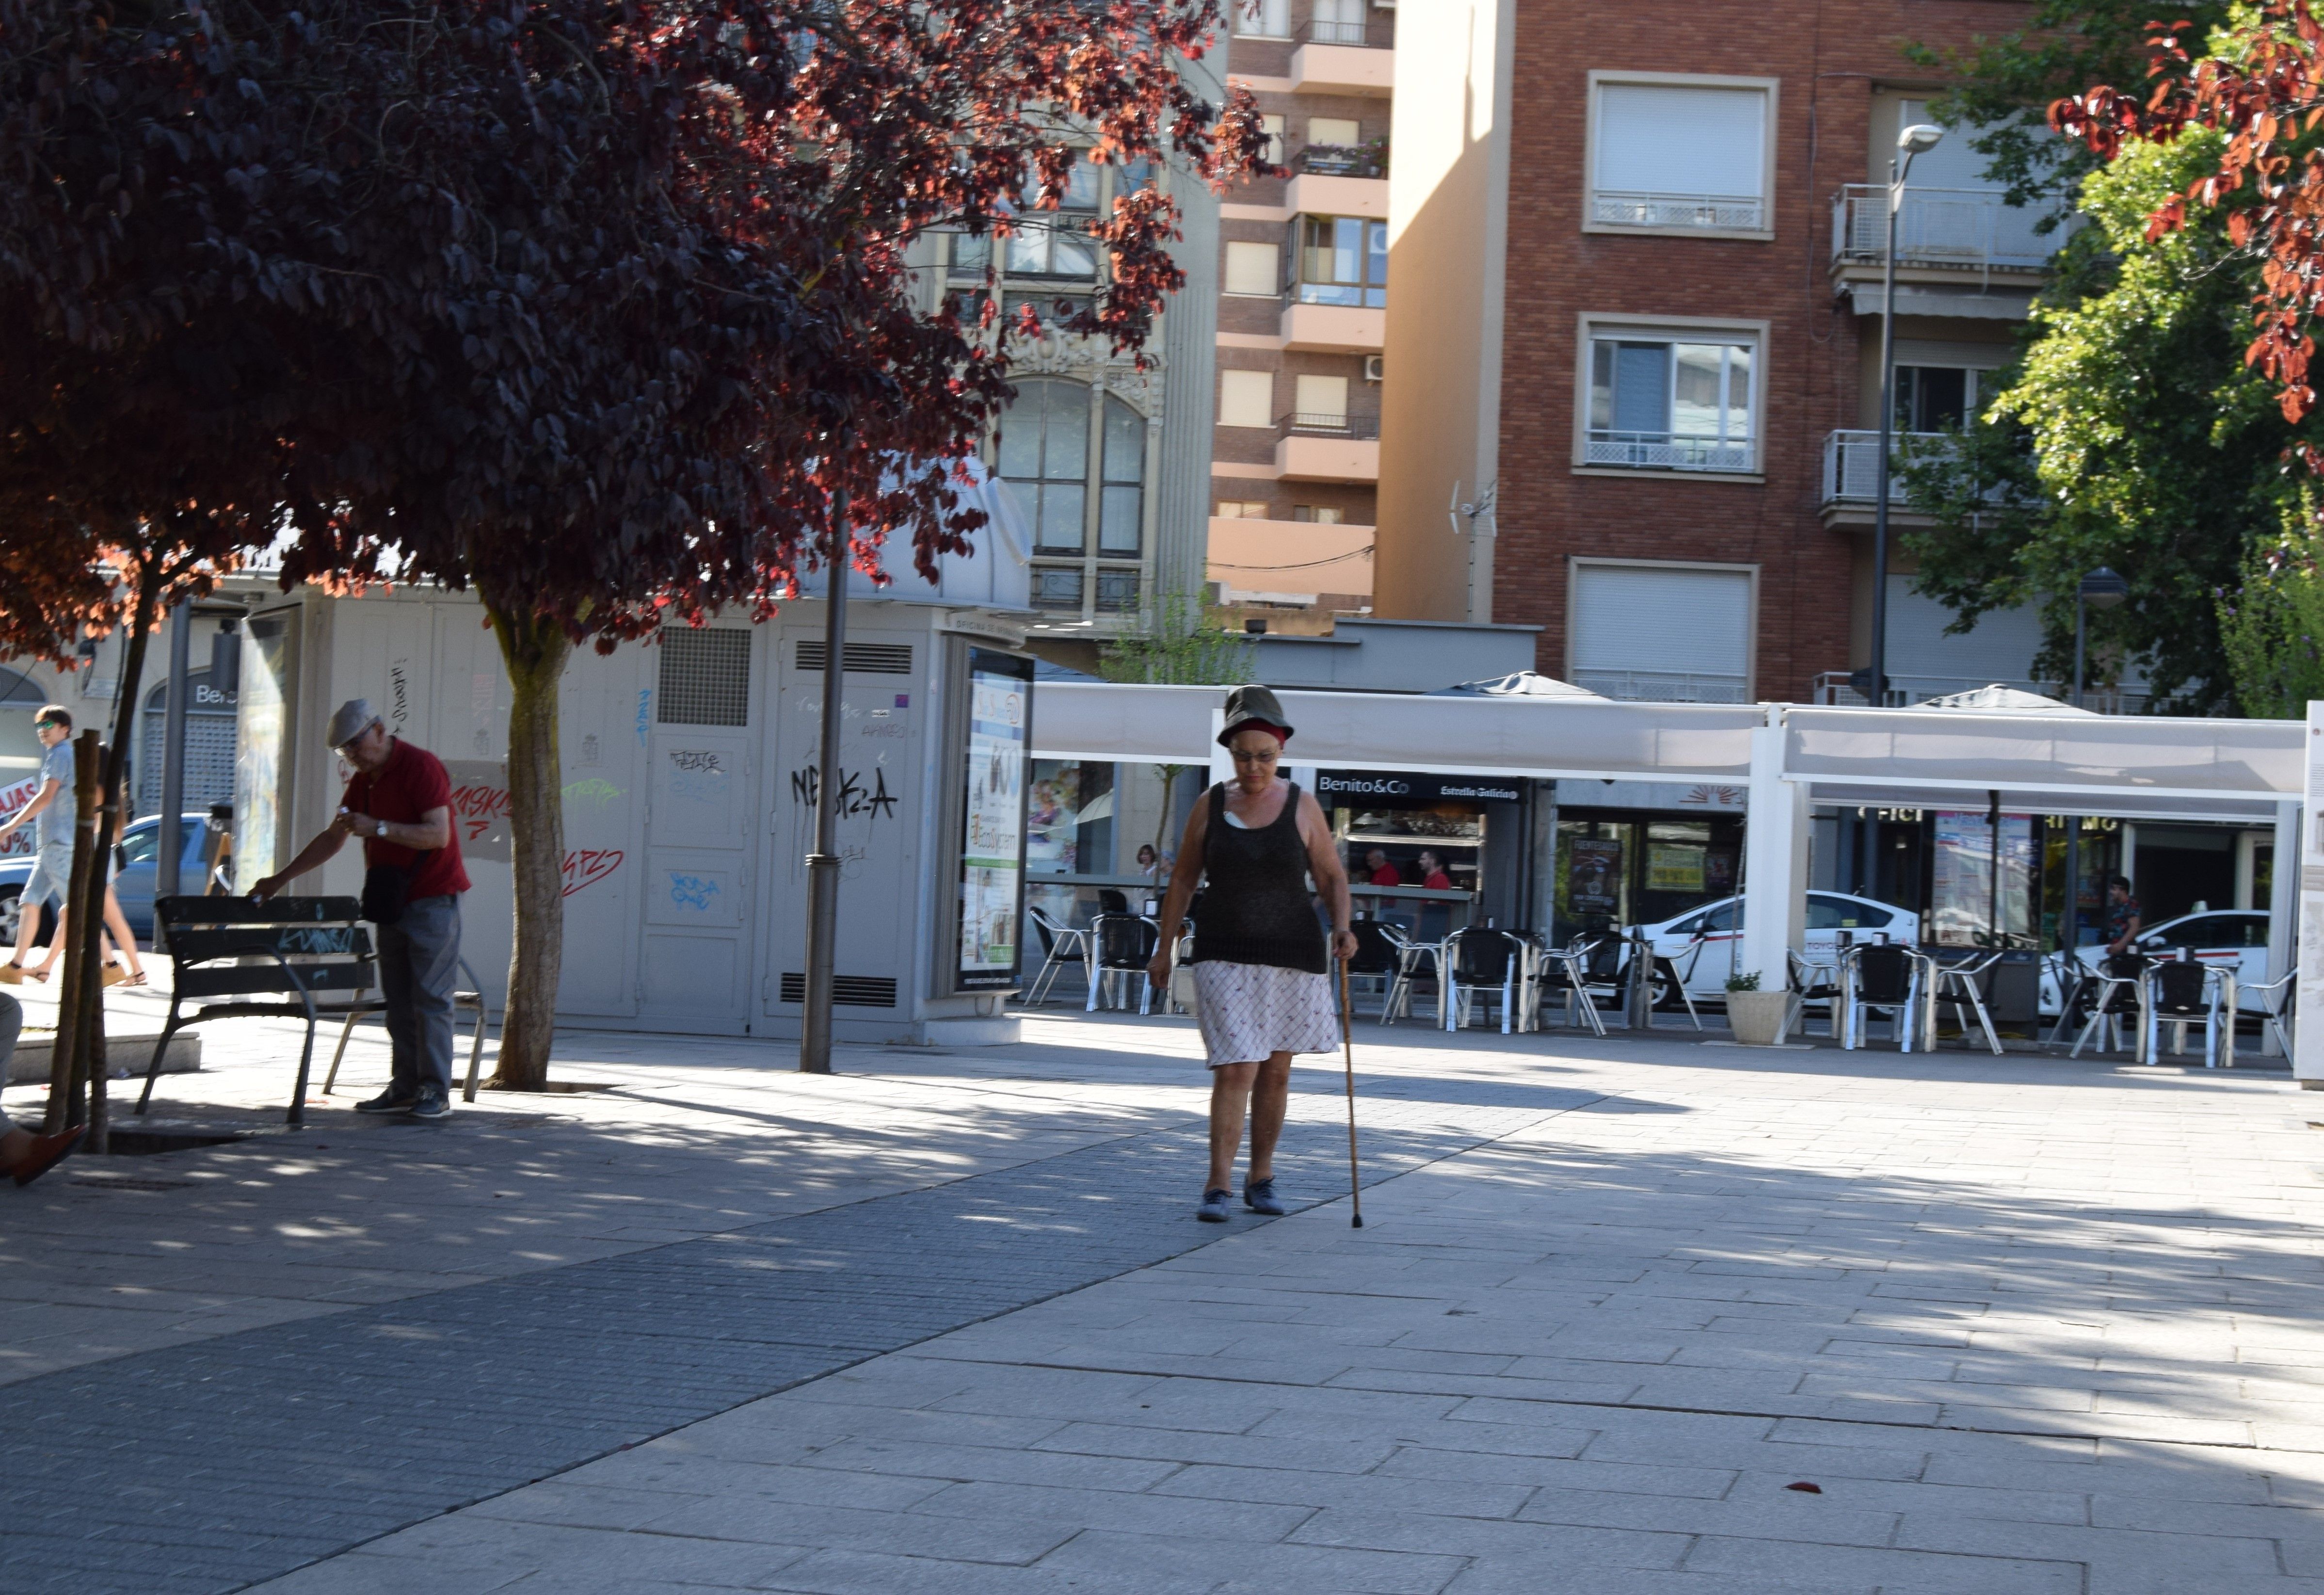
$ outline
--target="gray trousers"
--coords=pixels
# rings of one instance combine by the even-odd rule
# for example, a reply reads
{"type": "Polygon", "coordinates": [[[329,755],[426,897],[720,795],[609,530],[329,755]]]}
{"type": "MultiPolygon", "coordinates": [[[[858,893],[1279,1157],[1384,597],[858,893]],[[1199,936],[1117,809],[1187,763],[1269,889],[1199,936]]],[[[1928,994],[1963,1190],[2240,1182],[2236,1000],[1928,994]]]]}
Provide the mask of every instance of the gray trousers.
{"type": "MultiPolygon", "coordinates": [[[[23,1009],[15,998],[0,991],[0,1082],[5,1082],[6,1070],[20,1036],[23,1020],[23,1009]]],[[[0,1133],[17,1127],[4,1115],[0,1115],[0,1133]]],[[[36,1126],[32,1133],[39,1133],[36,1126]]]]}
{"type": "Polygon", "coordinates": [[[377,927],[378,973],[392,1047],[392,1083],[396,1096],[407,1096],[429,1086],[448,1096],[452,1083],[454,1036],[453,1004],[459,955],[460,925],[457,894],[444,894],[410,901],[397,924],[377,927]]]}

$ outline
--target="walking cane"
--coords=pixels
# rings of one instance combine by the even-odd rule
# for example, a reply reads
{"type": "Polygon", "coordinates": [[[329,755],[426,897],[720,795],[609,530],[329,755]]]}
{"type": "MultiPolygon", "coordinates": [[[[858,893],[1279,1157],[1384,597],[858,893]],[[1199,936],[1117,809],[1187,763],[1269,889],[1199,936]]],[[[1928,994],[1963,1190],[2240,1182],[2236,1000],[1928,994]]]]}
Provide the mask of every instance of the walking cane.
{"type": "Polygon", "coordinates": [[[1342,1028],[1348,1115],[1349,1154],[1351,1175],[1351,1228],[1364,1227],[1360,1209],[1360,1187],[1358,1159],[1352,1053],[1351,1015],[1349,991],[1349,972],[1347,960],[1339,960],[1340,1015],[1342,1028]]]}

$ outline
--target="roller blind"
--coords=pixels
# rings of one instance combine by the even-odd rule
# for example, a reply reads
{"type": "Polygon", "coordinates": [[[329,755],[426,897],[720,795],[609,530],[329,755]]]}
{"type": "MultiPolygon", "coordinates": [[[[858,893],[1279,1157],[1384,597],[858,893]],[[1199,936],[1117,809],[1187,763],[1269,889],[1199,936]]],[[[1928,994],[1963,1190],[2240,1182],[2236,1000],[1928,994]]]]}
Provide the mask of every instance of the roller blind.
{"type": "Polygon", "coordinates": [[[1572,646],[1573,683],[1610,696],[1668,701],[1745,702],[1748,699],[1752,584],[1748,572],[1672,567],[1580,565],[1574,567],[1572,646]]]}
{"type": "Polygon", "coordinates": [[[1764,198],[1766,95],[1762,89],[1607,83],[1599,86],[1595,184],[1599,190],[1627,193],[1764,198]]]}

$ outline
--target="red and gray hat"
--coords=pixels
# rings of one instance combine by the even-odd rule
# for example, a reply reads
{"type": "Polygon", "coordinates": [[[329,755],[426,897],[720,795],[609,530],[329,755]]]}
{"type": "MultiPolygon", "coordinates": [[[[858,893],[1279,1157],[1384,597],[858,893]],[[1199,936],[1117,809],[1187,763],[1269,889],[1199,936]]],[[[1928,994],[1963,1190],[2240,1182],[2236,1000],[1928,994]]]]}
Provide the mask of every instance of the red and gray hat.
{"type": "Polygon", "coordinates": [[[1265,686],[1249,685],[1234,688],[1227,697],[1223,727],[1216,741],[1224,747],[1238,732],[1248,729],[1266,730],[1276,736],[1280,743],[1287,741],[1294,732],[1275,694],[1265,686]]]}

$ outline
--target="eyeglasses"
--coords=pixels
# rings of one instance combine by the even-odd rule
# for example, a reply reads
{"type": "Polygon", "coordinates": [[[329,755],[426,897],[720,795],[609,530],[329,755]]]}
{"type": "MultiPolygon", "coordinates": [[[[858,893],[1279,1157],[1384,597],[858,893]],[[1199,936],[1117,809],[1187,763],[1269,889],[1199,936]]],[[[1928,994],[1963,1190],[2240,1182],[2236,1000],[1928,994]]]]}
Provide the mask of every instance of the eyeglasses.
{"type": "Polygon", "coordinates": [[[1279,758],[1279,749],[1268,748],[1251,751],[1230,750],[1232,760],[1238,763],[1276,762],[1279,758]]]}

